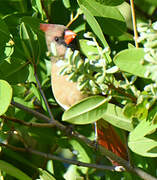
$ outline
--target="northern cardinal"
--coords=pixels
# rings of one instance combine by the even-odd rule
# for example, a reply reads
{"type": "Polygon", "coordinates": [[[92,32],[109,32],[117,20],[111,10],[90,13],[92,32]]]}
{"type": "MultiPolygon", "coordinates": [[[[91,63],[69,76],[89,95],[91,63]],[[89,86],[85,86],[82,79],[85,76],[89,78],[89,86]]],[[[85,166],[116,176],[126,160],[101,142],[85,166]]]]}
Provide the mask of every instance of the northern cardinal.
{"type": "MultiPolygon", "coordinates": [[[[62,64],[58,59],[53,56],[51,60],[51,80],[53,93],[55,98],[59,105],[65,109],[66,110],[71,106],[76,103],[80,100],[88,96],[81,93],[77,88],[76,83],[67,81],[67,76],[58,75],[62,66],[62,64]]],[[[67,48],[69,48],[70,47],[73,51],[75,48],[75,40],[76,34],[70,30],[68,30],[65,26],[56,24],[40,24],[40,28],[45,34],[47,46],[49,51],[51,51],[51,43],[54,43],[56,47],[57,55],[57,56],[62,58],[63,60],[67,48]]],[[[98,143],[114,153],[119,156],[125,159],[126,160],[128,160],[126,147],[122,142],[119,136],[115,130],[111,125],[107,123],[103,120],[99,120],[98,122],[97,120],[97,125],[98,143]]],[[[111,160],[111,161],[113,165],[117,165],[119,164],[111,160]]]]}

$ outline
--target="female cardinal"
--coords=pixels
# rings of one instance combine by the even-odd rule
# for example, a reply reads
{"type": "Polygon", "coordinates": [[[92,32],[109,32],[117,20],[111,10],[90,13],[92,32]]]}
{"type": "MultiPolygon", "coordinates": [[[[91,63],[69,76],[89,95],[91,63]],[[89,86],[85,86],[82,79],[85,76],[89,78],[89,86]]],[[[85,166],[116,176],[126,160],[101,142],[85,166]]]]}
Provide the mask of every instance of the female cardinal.
{"type": "MultiPolygon", "coordinates": [[[[66,76],[59,75],[60,69],[61,69],[63,64],[60,60],[59,58],[65,59],[64,58],[64,56],[67,48],[72,48],[70,49],[74,50],[76,46],[75,41],[76,34],[62,25],[52,24],[40,24],[40,29],[45,32],[46,41],[47,45],[49,51],[51,51],[51,46],[55,44],[56,49],[57,53],[57,57],[53,56],[51,60],[52,65],[51,68],[51,80],[53,93],[55,98],[59,105],[65,109],[66,110],[71,106],[87,96],[87,95],[82,94],[77,88],[77,84],[73,82],[68,81],[66,76]]],[[[97,123],[98,143],[114,153],[119,156],[127,160],[127,151],[125,146],[122,142],[119,136],[111,125],[107,123],[103,120],[98,120],[97,123]]],[[[118,165],[116,162],[112,161],[113,165],[118,165]]]]}

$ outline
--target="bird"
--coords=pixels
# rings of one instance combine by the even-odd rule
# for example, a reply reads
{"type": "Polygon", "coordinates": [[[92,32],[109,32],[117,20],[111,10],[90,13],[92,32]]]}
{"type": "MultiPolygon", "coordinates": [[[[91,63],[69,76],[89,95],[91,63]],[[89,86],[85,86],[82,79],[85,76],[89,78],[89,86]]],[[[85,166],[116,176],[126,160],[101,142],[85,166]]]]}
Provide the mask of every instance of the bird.
{"type": "MultiPolygon", "coordinates": [[[[83,99],[89,96],[90,95],[84,94],[83,94],[78,90],[77,86],[77,82],[73,82],[66,80],[68,79],[68,75],[60,75],[59,73],[63,65],[63,64],[60,59],[64,59],[65,53],[67,49],[68,48],[72,48],[70,49],[75,50],[77,46],[76,45],[76,33],[75,33],[67,28],[66,26],[58,24],[47,24],[41,23],[40,26],[40,30],[41,30],[45,33],[45,37],[48,50],[48,51],[52,52],[52,44],[55,44],[57,56],[57,58],[54,56],[51,57],[51,82],[53,94],[58,104],[65,110],[69,109],[71,106],[83,99]]],[[[97,123],[97,128],[98,144],[99,144],[109,150],[116,154],[118,156],[126,160],[128,160],[128,155],[126,145],[125,146],[118,134],[115,130],[112,125],[108,123],[103,120],[98,120],[97,123]]],[[[120,164],[110,159],[111,163],[116,166],[120,164]]]]}

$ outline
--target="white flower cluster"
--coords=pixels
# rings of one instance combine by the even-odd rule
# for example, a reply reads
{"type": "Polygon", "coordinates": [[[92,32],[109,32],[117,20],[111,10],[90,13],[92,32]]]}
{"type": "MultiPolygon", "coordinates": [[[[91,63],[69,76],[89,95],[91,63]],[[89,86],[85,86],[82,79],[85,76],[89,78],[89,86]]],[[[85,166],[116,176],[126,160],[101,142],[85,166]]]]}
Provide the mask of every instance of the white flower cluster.
{"type": "Polygon", "coordinates": [[[146,77],[151,76],[152,80],[156,82],[157,82],[157,22],[156,22],[152,24],[148,23],[139,23],[138,26],[138,30],[140,35],[138,39],[138,41],[143,43],[145,53],[144,60],[147,66],[147,72],[145,74],[146,77]]]}
{"type": "Polygon", "coordinates": [[[96,48],[98,52],[88,52],[89,55],[94,57],[92,58],[81,58],[79,51],[74,50],[74,53],[71,49],[67,49],[66,55],[65,56],[65,60],[66,58],[65,64],[61,70],[60,74],[63,75],[68,75],[68,78],[70,81],[77,82],[78,88],[80,91],[91,94],[102,94],[100,93],[106,94],[108,91],[108,87],[105,82],[108,82],[113,81],[114,76],[112,75],[118,71],[118,67],[109,65],[108,61],[106,58],[105,53],[108,53],[109,49],[107,48],[102,49],[97,42],[95,38],[92,34],[93,33],[86,33],[84,36],[89,39],[87,42],[87,46],[91,46],[96,48]]]}
{"type": "Polygon", "coordinates": [[[152,79],[152,83],[146,85],[144,88],[145,93],[140,97],[143,97],[144,99],[148,99],[146,106],[147,110],[148,109],[155,103],[156,103],[157,97],[157,22],[156,22],[152,24],[150,23],[142,23],[138,24],[138,30],[140,35],[138,41],[142,43],[143,43],[145,54],[144,58],[144,62],[143,62],[146,67],[147,70],[145,74],[145,77],[148,77],[152,79]]]}

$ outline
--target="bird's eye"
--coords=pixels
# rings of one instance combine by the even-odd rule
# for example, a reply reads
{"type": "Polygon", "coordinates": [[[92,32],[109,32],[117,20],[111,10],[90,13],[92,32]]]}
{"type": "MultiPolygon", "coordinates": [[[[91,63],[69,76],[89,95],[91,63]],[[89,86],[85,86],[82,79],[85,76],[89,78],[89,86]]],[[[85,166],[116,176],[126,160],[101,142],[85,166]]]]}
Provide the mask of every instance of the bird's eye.
{"type": "Polygon", "coordinates": [[[55,41],[58,42],[59,38],[57,37],[55,37],[55,41]]]}

